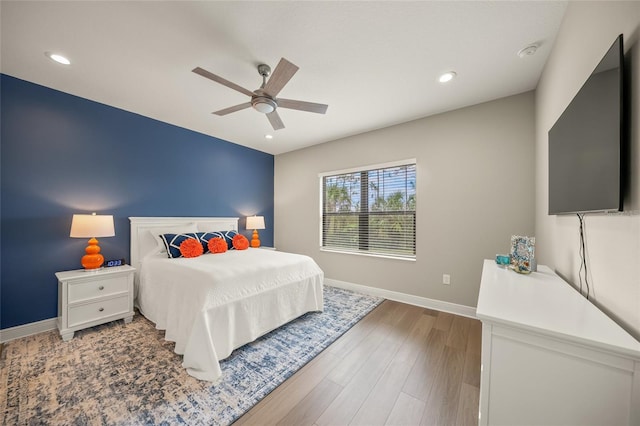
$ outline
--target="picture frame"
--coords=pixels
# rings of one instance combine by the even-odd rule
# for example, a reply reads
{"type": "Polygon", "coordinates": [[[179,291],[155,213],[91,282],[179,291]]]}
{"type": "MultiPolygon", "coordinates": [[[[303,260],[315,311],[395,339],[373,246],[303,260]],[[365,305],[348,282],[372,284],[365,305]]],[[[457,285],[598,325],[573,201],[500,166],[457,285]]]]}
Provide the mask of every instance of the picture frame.
{"type": "Polygon", "coordinates": [[[511,258],[511,268],[517,272],[522,273],[530,273],[532,270],[532,265],[535,255],[535,237],[512,235],[511,240],[511,250],[510,254],[511,258]]]}

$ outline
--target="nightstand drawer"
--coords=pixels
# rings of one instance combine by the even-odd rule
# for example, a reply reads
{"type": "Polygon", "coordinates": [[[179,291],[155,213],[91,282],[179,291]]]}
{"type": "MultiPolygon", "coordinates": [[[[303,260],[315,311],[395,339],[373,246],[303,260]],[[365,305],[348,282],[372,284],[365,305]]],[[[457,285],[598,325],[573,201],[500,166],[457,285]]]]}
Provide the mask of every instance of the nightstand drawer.
{"type": "Polygon", "coordinates": [[[128,291],[128,282],[129,278],[125,275],[113,277],[106,277],[102,279],[94,279],[90,281],[73,283],[70,283],[68,289],[68,302],[69,304],[80,301],[111,295],[128,291]]]}
{"type": "Polygon", "coordinates": [[[73,327],[85,323],[118,314],[127,313],[130,309],[129,296],[126,294],[119,297],[96,301],[91,303],[81,304],[68,308],[68,327],[73,327]]]}

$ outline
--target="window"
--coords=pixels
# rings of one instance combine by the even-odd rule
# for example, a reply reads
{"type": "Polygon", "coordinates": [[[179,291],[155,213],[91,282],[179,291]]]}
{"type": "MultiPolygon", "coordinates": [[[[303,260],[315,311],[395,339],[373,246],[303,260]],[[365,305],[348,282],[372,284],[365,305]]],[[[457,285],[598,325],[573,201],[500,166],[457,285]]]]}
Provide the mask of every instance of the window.
{"type": "Polygon", "coordinates": [[[416,248],[416,167],[415,160],[408,160],[400,162],[385,164],[361,169],[321,174],[322,213],[321,245],[323,249],[358,253],[398,257],[415,258],[416,248]]]}

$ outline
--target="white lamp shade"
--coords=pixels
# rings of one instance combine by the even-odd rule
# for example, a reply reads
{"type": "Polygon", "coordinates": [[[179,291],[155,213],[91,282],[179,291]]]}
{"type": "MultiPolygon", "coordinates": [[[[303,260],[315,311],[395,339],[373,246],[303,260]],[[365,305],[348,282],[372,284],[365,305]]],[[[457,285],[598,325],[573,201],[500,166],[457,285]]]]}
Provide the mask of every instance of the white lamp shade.
{"type": "Polygon", "coordinates": [[[70,233],[70,237],[79,238],[108,237],[115,236],[113,216],[112,215],[80,214],[74,214],[73,217],[70,233]]]}
{"type": "Polygon", "coordinates": [[[265,225],[264,218],[263,216],[251,216],[246,218],[246,229],[265,229],[265,225]]]}

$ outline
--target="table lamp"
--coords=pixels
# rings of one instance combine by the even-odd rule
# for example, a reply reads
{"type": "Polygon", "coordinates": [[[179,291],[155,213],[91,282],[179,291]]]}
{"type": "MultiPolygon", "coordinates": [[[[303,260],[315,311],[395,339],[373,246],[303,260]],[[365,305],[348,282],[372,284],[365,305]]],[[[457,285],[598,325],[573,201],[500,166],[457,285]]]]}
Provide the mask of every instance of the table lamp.
{"type": "Polygon", "coordinates": [[[260,247],[260,242],[258,233],[257,229],[265,229],[265,224],[263,216],[251,216],[246,218],[246,229],[253,229],[253,233],[251,243],[251,247],[256,248],[260,247]]]}
{"type": "Polygon", "coordinates": [[[101,253],[96,237],[108,237],[115,236],[113,215],[98,215],[94,213],[91,214],[74,214],[70,232],[70,237],[75,238],[89,238],[88,245],[85,250],[86,254],[81,258],[81,263],[85,270],[95,270],[100,268],[105,260],[101,253]]]}

